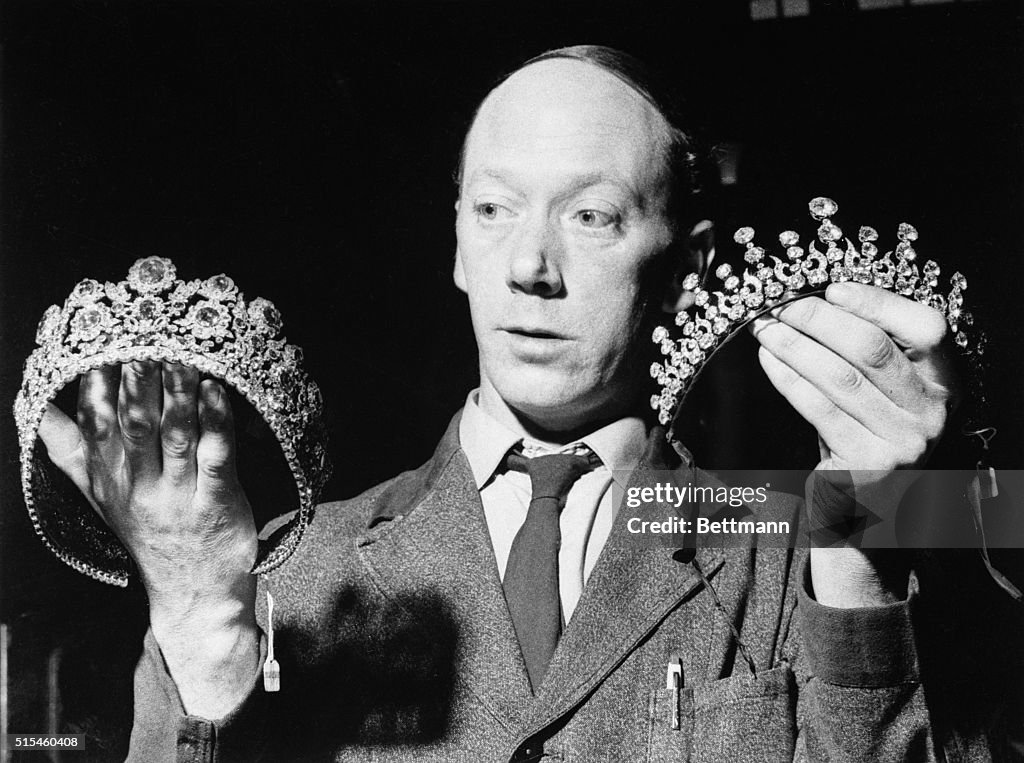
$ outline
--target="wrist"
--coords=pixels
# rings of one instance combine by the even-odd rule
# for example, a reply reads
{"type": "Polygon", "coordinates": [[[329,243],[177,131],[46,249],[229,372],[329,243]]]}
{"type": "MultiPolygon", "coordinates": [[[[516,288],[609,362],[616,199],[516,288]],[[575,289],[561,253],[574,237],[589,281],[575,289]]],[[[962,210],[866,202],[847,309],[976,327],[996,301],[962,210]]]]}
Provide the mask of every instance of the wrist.
{"type": "Polygon", "coordinates": [[[910,568],[906,553],[897,550],[885,549],[866,550],[847,546],[830,548],[812,548],[810,552],[811,578],[815,600],[826,606],[845,608],[881,606],[904,600],[907,596],[910,568]]]}

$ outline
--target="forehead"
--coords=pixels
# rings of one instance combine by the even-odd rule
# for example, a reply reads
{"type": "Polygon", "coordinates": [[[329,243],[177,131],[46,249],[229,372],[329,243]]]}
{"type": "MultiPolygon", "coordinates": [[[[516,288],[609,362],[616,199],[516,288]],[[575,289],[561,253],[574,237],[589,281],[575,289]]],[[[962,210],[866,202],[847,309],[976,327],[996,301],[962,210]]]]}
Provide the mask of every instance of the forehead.
{"type": "Polygon", "coordinates": [[[648,194],[662,185],[670,131],[667,121],[647,99],[610,72],[585,62],[552,58],[521,69],[492,91],[481,106],[465,143],[464,178],[471,183],[477,175],[523,176],[531,180],[556,182],[569,176],[608,176],[648,194]]]}

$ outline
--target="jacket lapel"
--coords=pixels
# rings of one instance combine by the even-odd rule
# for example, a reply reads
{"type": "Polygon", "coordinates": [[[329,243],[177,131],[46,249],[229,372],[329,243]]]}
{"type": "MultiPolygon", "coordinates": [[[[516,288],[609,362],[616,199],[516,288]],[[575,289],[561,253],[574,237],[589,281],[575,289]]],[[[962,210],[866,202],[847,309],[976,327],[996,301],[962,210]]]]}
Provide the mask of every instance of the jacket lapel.
{"type": "Polygon", "coordinates": [[[477,696],[499,725],[514,736],[522,726],[531,696],[528,678],[504,598],[480,499],[467,461],[458,444],[459,414],[455,416],[431,461],[411,477],[391,484],[392,494],[383,497],[366,533],[357,541],[360,558],[386,597],[397,603],[411,593],[426,591],[438,595],[451,608],[453,619],[459,629],[455,681],[477,696]]]}
{"type": "MultiPolygon", "coordinates": [[[[529,720],[531,733],[568,711],[580,702],[628,656],[642,639],[685,599],[698,589],[702,582],[689,558],[694,560],[709,579],[725,561],[723,551],[699,545],[680,561],[672,556],[682,543],[663,545],[650,536],[632,536],[626,527],[631,517],[661,521],[674,512],[692,521],[697,508],[684,506],[678,511],[652,503],[639,509],[619,508],[611,535],[586,585],[576,610],[561,639],[529,720]]],[[[654,428],[649,439],[647,451],[629,481],[629,486],[648,486],[669,481],[682,488],[696,478],[690,463],[683,463],[669,448],[661,428],[654,428]]]]}

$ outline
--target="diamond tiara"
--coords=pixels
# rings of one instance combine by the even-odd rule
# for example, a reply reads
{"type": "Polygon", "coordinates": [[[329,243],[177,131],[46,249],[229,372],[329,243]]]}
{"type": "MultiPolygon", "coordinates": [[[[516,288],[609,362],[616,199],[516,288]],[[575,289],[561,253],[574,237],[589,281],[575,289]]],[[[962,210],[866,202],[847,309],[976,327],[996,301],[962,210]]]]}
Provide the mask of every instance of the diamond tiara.
{"type": "Polygon", "coordinates": [[[175,362],[194,367],[204,374],[223,380],[246,398],[273,431],[296,483],[299,511],[274,536],[274,543],[261,545],[253,574],[268,572],[284,563],[297,547],[331,469],[326,454],[320,389],[301,368],[302,350],[283,339],[281,314],[269,300],[258,298],[247,301],[229,276],[221,274],[202,280],[177,280],[175,266],[169,259],[152,256],[134,262],[124,282],[102,284],[89,278],[78,283],[63,305],[46,309],[36,335],[37,346],[25,363],[22,385],[13,409],[19,435],[23,493],[32,524],[46,546],[71,567],[101,581],[125,587],[132,565],[127,551],[86,502],[68,495],[36,435],[48,403],[77,376],[102,366],[144,360],[175,362]]]}
{"type": "Polygon", "coordinates": [[[750,265],[737,275],[728,263],[719,265],[714,274],[722,284],[721,290],[709,290],[696,272],[686,276],[681,285],[695,296],[693,306],[676,314],[675,325],[681,328],[681,335],[674,338],[667,326],[656,327],[652,337],[666,359],[652,364],[650,372],[662,390],[649,400],[663,426],[675,421],[683,401],[711,357],[755,318],[785,303],[824,292],[828,284],[849,281],[881,287],[935,308],[946,318],[956,345],[967,352],[970,343],[961,326],[973,323],[970,315],[963,307],[963,292],[967,287],[966,278],[958,271],[952,275],[949,295],[936,292],[940,268],[930,259],[919,269],[915,263],[918,232],[910,223],[899,224],[896,249],[879,256],[878,231],[865,225],[858,230],[859,249],[831,219],[838,211],[838,204],[828,197],[816,197],[809,204],[810,216],[819,223],[817,240],[802,248],[799,234],[788,229],[777,237],[785,250],[785,260],[766,253],[765,249],[754,243],[754,228],[742,227],[735,232],[734,240],[745,247],[744,260],[750,265]]]}

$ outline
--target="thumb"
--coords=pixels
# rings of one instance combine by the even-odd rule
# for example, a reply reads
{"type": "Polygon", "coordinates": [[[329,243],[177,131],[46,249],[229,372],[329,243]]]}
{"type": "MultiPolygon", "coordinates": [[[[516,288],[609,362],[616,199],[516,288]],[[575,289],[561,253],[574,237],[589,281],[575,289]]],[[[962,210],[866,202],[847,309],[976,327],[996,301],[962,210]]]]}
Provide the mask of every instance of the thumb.
{"type": "Polygon", "coordinates": [[[38,434],[44,445],[50,459],[78,488],[101,517],[103,514],[93,496],[85,455],[85,450],[79,429],[71,419],[52,403],[48,403],[39,427],[38,434]]]}

